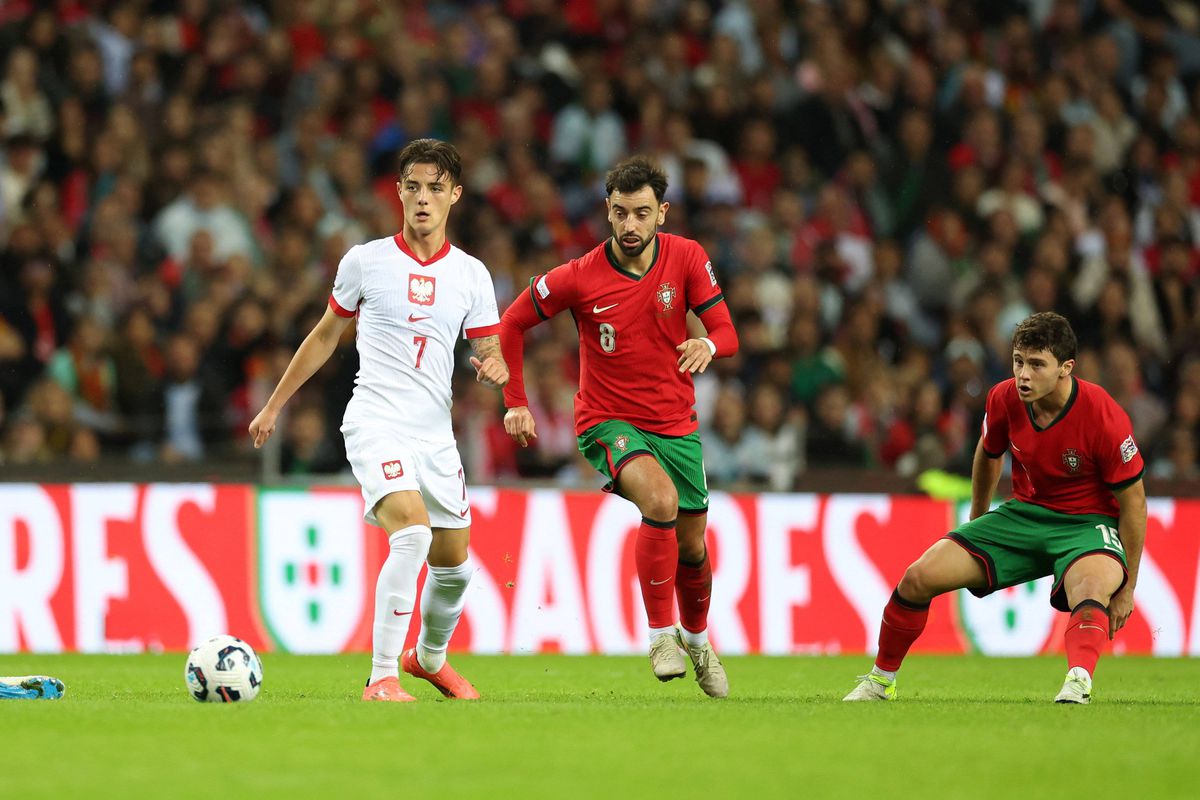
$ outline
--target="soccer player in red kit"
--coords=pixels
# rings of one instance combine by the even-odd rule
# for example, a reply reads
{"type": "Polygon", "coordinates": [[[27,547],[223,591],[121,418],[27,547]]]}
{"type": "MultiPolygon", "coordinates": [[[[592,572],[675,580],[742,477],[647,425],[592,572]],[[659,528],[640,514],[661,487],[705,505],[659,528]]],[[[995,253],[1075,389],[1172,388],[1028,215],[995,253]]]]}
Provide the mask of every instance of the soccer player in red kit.
{"type": "Polygon", "coordinates": [[[1044,311],[1030,316],[1017,327],[1013,339],[1013,378],[994,386],[988,396],[982,432],[973,461],[971,520],[939,540],[908,568],[883,611],[876,663],[845,700],[890,700],[895,698],[896,674],[908,649],[925,627],[930,600],[940,594],[965,587],[978,596],[1049,575],[1055,578],[1050,598],[1052,607],[1071,614],[1064,638],[1069,670],[1056,703],[1090,703],[1092,679],[1101,650],[1129,619],[1146,529],[1146,501],[1142,478],[1144,467],[1127,414],[1101,387],[1073,377],[1077,339],[1065,317],[1044,311]],[[1014,498],[988,511],[1001,471],[1003,454],[1011,451],[1014,498]]]}
{"type": "Polygon", "coordinates": [[[711,264],[702,247],[690,239],[658,232],[668,212],[666,172],[644,157],[633,157],[617,165],[606,177],[608,218],[613,236],[587,254],[535,278],[507,310],[501,320],[501,349],[511,372],[505,392],[505,429],[523,447],[537,434],[522,382],[524,331],[566,309],[575,319],[580,345],[580,389],[575,398],[576,432],[581,453],[610,481],[605,488],[633,501],[643,516],[635,544],[635,560],[650,629],[650,659],[655,676],[664,682],[685,675],[684,650],[692,661],[697,682],[707,695],[724,698],[728,692],[727,676],[707,637],[707,618],[713,578],[705,544],[708,495],[695,411],[692,373],[703,372],[713,358],[733,356],[739,343],[711,264]],[[702,320],[708,335],[693,339],[686,330],[689,310],[702,320]],[[677,598],[681,626],[677,626],[674,605],[677,598]]]}

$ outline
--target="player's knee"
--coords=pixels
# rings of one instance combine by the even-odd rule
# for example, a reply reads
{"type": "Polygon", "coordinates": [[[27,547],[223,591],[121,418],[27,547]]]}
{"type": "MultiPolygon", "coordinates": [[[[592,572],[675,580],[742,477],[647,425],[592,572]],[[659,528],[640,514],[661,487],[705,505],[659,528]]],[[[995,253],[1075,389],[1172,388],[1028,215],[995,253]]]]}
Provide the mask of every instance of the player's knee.
{"type": "Polygon", "coordinates": [[[933,583],[926,567],[918,561],[908,567],[897,587],[898,592],[904,600],[915,603],[928,603],[938,592],[933,587],[933,583]]]}
{"type": "Polygon", "coordinates": [[[678,493],[669,481],[665,481],[652,487],[645,494],[638,508],[643,516],[653,520],[665,522],[676,519],[678,511],[678,493]]]}
{"type": "Polygon", "coordinates": [[[1069,600],[1075,605],[1086,600],[1092,600],[1107,605],[1117,587],[1116,583],[1110,580],[1105,576],[1088,575],[1076,580],[1068,593],[1070,595],[1069,600]]]}

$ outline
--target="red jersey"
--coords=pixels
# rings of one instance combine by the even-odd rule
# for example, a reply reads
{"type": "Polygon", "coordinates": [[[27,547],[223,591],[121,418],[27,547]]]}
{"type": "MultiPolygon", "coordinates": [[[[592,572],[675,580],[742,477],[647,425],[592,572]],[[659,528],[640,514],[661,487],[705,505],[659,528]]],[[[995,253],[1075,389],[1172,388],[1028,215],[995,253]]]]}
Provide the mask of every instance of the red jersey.
{"type": "Polygon", "coordinates": [[[580,389],[575,398],[575,422],[577,435],[604,420],[617,419],[653,433],[674,436],[686,435],[698,429],[692,375],[679,371],[676,347],[688,339],[686,316],[688,309],[700,314],[724,300],[711,264],[703,248],[693,240],[660,232],[653,243],[653,260],[647,272],[640,277],[622,269],[610,251],[611,238],[584,255],[534,279],[529,292],[536,310],[543,320],[569,309],[575,320],[580,342],[580,389]]]}
{"type": "Polygon", "coordinates": [[[1132,425],[1125,411],[1098,385],[1072,377],[1072,390],[1066,405],[1056,419],[1043,429],[1034,424],[1031,406],[1021,401],[1014,378],[998,384],[989,392],[982,431],[983,447],[988,456],[998,458],[1011,448],[1013,461],[1012,478],[1015,499],[1065,513],[1119,516],[1119,506],[1112,491],[1132,484],[1142,477],[1144,464],[1132,434],[1132,425]]]}

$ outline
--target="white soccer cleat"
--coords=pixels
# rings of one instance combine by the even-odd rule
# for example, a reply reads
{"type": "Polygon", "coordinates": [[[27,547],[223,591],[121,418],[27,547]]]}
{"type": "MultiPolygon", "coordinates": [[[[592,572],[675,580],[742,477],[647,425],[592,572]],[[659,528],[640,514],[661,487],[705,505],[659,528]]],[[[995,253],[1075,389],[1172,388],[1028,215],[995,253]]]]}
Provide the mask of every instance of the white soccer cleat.
{"type": "Polygon", "coordinates": [[[725,698],[729,692],[729,686],[726,671],[710,643],[707,642],[701,646],[697,647],[686,646],[686,650],[694,667],[696,680],[700,687],[708,696],[716,698],[725,698]]]}
{"type": "Polygon", "coordinates": [[[857,701],[890,701],[896,698],[896,681],[872,672],[858,678],[859,682],[853,690],[842,699],[846,702],[857,701]]]}
{"type": "Polygon", "coordinates": [[[669,633],[656,637],[650,647],[649,656],[654,674],[659,680],[664,682],[685,676],[686,669],[680,635],[677,629],[669,633]]]}
{"type": "Polygon", "coordinates": [[[1092,685],[1092,680],[1087,670],[1081,667],[1073,667],[1068,671],[1063,687],[1055,698],[1055,703],[1089,704],[1092,685]]]}

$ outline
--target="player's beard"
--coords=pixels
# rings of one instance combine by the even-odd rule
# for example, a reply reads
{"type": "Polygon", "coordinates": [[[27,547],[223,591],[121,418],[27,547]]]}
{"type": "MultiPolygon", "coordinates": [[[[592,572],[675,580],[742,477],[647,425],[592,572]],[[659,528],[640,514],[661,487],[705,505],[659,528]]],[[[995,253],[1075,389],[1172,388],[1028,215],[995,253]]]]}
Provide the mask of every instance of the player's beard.
{"type": "Polygon", "coordinates": [[[623,255],[630,258],[635,258],[641,255],[644,251],[654,239],[657,233],[657,227],[652,234],[644,239],[640,239],[637,245],[631,247],[626,243],[622,237],[613,236],[621,250],[623,255]]]}

